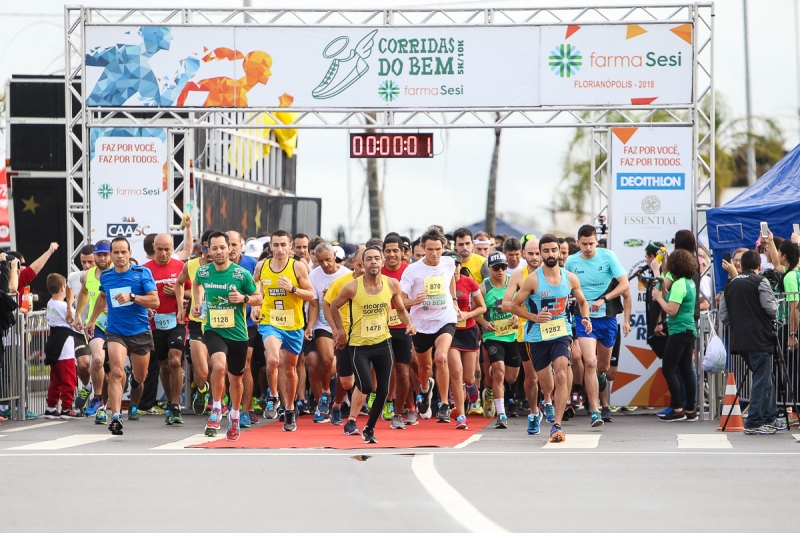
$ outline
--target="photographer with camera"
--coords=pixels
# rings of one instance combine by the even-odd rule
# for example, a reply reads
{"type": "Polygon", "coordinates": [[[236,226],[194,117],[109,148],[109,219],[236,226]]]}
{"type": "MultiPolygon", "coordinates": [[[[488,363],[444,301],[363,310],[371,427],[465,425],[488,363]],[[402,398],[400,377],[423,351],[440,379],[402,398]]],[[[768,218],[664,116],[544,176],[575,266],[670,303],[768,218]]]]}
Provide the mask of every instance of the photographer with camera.
{"type": "Polygon", "coordinates": [[[741,256],[742,274],[731,280],[726,286],[720,302],[719,317],[723,323],[729,326],[731,352],[738,352],[746,362],[753,375],[749,413],[745,423],[744,433],[750,435],[764,435],[775,434],[777,430],[773,425],[777,412],[775,389],[772,373],[775,336],[775,326],[774,321],[777,317],[778,305],[771,286],[768,281],[757,273],[761,263],[759,253],[752,251],[747,251],[741,256]]]}

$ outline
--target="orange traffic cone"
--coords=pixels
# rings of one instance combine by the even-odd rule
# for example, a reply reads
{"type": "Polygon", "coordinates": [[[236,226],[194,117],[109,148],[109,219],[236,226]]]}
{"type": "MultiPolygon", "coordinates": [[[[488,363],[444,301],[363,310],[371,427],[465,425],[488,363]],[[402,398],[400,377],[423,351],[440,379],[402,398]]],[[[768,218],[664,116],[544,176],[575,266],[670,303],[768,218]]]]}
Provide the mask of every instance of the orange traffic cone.
{"type": "Polygon", "coordinates": [[[740,432],[744,430],[741,410],[736,393],[737,388],[733,372],[729,370],[728,374],[724,400],[720,421],[720,426],[716,431],[735,432],[740,432]],[[723,431],[724,424],[730,412],[730,417],[723,431]]]}

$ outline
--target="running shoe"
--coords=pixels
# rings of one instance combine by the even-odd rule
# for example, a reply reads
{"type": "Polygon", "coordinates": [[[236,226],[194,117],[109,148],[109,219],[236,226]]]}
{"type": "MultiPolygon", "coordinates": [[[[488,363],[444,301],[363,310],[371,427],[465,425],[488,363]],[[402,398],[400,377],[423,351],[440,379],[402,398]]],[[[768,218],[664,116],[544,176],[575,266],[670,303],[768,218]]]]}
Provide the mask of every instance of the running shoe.
{"type": "Polygon", "coordinates": [[[575,410],[578,410],[582,404],[581,396],[579,392],[572,392],[571,395],[570,403],[575,410]]]}
{"type": "Polygon", "coordinates": [[[621,413],[622,412],[632,412],[637,410],[638,408],[638,406],[624,406],[620,408],[621,413]]]}
{"type": "Polygon", "coordinates": [[[103,425],[107,424],[107,415],[105,409],[101,407],[101,408],[97,409],[96,413],[95,414],[95,424],[99,425],[103,425]]]}
{"type": "Polygon", "coordinates": [[[406,417],[406,419],[404,423],[406,426],[415,426],[419,424],[418,420],[419,416],[417,411],[409,411],[406,417]]]}
{"type": "Polygon", "coordinates": [[[514,399],[508,399],[506,409],[506,413],[507,417],[515,418],[518,417],[517,408],[518,404],[516,403],[514,399]]]}
{"type": "Polygon", "coordinates": [[[84,411],[85,416],[94,416],[98,410],[103,406],[103,402],[101,396],[94,396],[89,402],[84,411]]]}
{"type": "Polygon", "coordinates": [[[404,430],[406,425],[403,420],[401,415],[397,414],[394,414],[391,419],[391,423],[390,427],[391,429],[404,430]]]}
{"type": "Polygon", "coordinates": [[[667,407],[667,408],[657,413],[657,415],[658,417],[663,419],[665,416],[669,415],[673,411],[671,407],[667,407]]]}
{"type": "Polygon", "coordinates": [[[763,425],[756,428],[745,428],[743,433],[747,435],[771,435],[777,433],[777,429],[770,425],[763,425]]]}
{"type": "Polygon", "coordinates": [[[800,420],[797,415],[793,412],[789,413],[787,422],[789,426],[796,426],[800,424],[800,420]]]}
{"type": "Polygon", "coordinates": [[[394,413],[394,401],[386,401],[383,408],[382,413],[382,419],[386,421],[392,420],[394,413]]]}
{"type": "Polygon", "coordinates": [[[277,412],[278,414],[278,420],[281,422],[283,422],[285,418],[285,413],[286,409],[284,407],[280,407],[277,412]]]}
{"type": "Polygon", "coordinates": [[[281,405],[280,400],[276,397],[269,397],[266,404],[264,411],[264,417],[267,419],[275,419],[279,416],[277,412],[281,405]]]}
{"type": "Polygon", "coordinates": [[[366,404],[363,404],[363,402],[359,412],[359,416],[369,416],[369,409],[366,404]]]}
{"type": "Polygon", "coordinates": [[[323,415],[327,419],[329,414],[330,408],[330,397],[329,393],[322,393],[321,397],[316,409],[315,413],[319,413],[323,415]]]}
{"type": "Polygon", "coordinates": [[[418,397],[418,408],[419,416],[424,419],[430,419],[432,415],[431,402],[433,391],[434,382],[433,378],[428,378],[428,383],[427,392],[421,393],[418,397]]]}
{"type": "Polygon", "coordinates": [[[119,415],[117,412],[114,416],[108,426],[109,431],[114,435],[123,435],[123,426],[119,415]]]}
{"type": "Polygon", "coordinates": [[[343,424],[342,419],[341,407],[333,407],[331,410],[330,421],[331,425],[336,425],[340,426],[343,424]]]}
{"type": "Polygon", "coordinates": [[[530,435],[538,435],[540,431],[540,421],[542,417],[541,412],[540,412],[535,415],[531,413],[528,416],[528,424],[527,433],[530,435]]]}
{"type": "Polygon", "coordinates": [[[183,420],[180,405],[175,404],[170,410],[170,416],[171,424],[183,424],[183,420]]]}
{"type": "Polygon", "coordinates": [[[490,419],[495,417],[496,412],[494,402],[493,390],[488,387],[483,390],[482,397],[483,413],[485,417],[490,419]]]}
{"type": "Polygon", "coordinates": [[[140,417],[139,412],[137,406],[130,406],[128,413],[128,419],[132,421],[136,421],[140,420],[140,417]]]}
{"type": "Polygon", "coordinates": [[[205,428],[205,435],[211,437],[216,436],[218,430],[220,429],[221,411],[220,409],[212,409],[211,413],[207,421],[205,428]]]}
{"type": "Polygon", "coordinates": [[[312,414],[307,403],[305,400],[296,400],[296,409],[299,416],[308,415],[312,414]]]}
{"type": "Polygon", "coordinates": [[[608,423],[613,421],[613,418],[611,413],[611,409],[607,406],[605,407],[601,407],[601,417],[604,423],[608,423]]]}
{"type": "Polygon", "coordinates": [[[360,435],[360,431],[358,429],[355,421],[348,419],[344,426],[344,434],[347,436],[356,435],[360,435]]]}
{"type": "Polygon", "coordinates": [[[370,444],[377,444],[378,440],[375,437],[374,432],[374,428],[367,427],[363,428],[362,437],[365,443],[370,444]]]}
{"type": "Polygon", "coordinates": [[[251,426],[251,420],[248,412],[243,410],[240,414],[239,425],[239,427],[244,428],[250,428],[251,426]]]}
{"type": "Polygon", "coordinates": [[[25,414],[25,420],[34,420],[39,418],[39,415],[30,411],[26,409],[25,414]]]}
{"type": "Polygon", "coordinates": [[[554,424],[551,429],[550,434],[550,442],[559,443],[565,441],[565,437],[561,427],[559,424],[554,424]]]}
{"type": "Polygon", "coordinates": [[[285,416],[283,427],[283,431],[289,432],[293,432],[297,429],[294,410],[286,409],[284,414],[285,416]]]}
{"type": "Polygon", "coordinates": [[[501,414],[497,419],[495,427],[495,429],[507,429],[508,426],[507,417],[505,414],[501,414]]]}
{"type": "MultiPolygon", "coordinates": [[[[259,414],[263,414],[263,405],[260,400],[259,398],[253,397],[252,398],[251,403],[252,407],[251,411],[256,413],[259,414]]],[[[251,415],[251,420],[252,418],[252,413],[251,415]]],[[[255,423],[257,422],[252,422],[255,423]]]]}
{"type": "Polygon", "coordinates": [[[688,411],[684,411],[686,416],[686,421],[689,422],[695,422],[699,420],[699,416],[696,412],[688,411]]]}
{"type": "Polygon", "coordinates": [[[53,408],[55,409],[49,410],[51,409],[46,409],[44,414],[44,418],[50,420],[54,419],[58,419],[60,418],[60,414],[57,409],[53,408]]]}
{"type": "Polygon", "coordinates": [[[202,416],[206,410],[207,403],[209,399],[208,391],[209,387],[207,381],[205,385],[202,389],[198,389],[195,393],[192,403],[192,410],[194,414],[198,416],[202,416]]]}
{"type": "Polygon", "coordinates": [[[611,413],[616,413],[620,411],[622,407],[618,406],[609,406],[609,409],[611,413]]]}
{"type": "Polygon", "coordinates": [[[224,417],[228,417],[230,413],[230,409],[228,405],[224,403],[223,402],[221,409],[221,415],[224,417]]]}
{"type": "Polygon", "coordinates": [[[259,424],[260,420],[255,410],[251,410],[249,411],[249,415],[251,422],[251,424],[254,425],[259,424]]]}
{"type": "MultiPolygon", "coordinates": [[[[240,435],[240,420],[235,419],[231,419],[230,422],[229,427],[226,433],[226,440],[231,442],[239,440],[240,435]]],[[[243,412],[242,415],[247,414],[243,412]]]]}
{"type": "Polygon", "coordinates": [[[70,409],[71,410],[62,410],[60,413],[60,418],[63,419],[73,419],[82,418],[83,414],[70,409]]]}
{"type": "Polygon", "coordinates": [[[163,415],[166,413],[166,409],[163,408],[158,405],[155,405],[143,413],[139,411],[139,414],[154,415],[163,415]]]}
{"type": "Polygon", "coordinates": [[[312,423],[326,423],[330,422],[329,418],[328,413],[322,413],[320,410],[319,404],[315,411],[314,416],[312,419],[312,423]]]}
{"type": "Polygon", "coordinates": [[[673,410],[673,411],[661,419],[666,422],[682,421],[687,419],[686,415],[684,411],[677,411],[673,410]]]}
{"type": "Polygon", "coordinates": [[[549,403],[544,405],[545,418],[547,422],[551,424],[555,422],[555,409],[553,403],[549,403]]]}
{"type": "Polygon", "coordinates": [[[475,402],[470,404],[468,412],[469,415],[484,415],[484,412],[480,398],[475,402]]]}
{"type": "Polygon", "coordinates": [[[568,405],[565,410],[564,412],[563,419],[566,421],[571,420],[575,415],[575,410],[572,405],[568,405]]]}
{"type": "Polygon", "coordinates": [[[590,412],[591,420],[591,427],[597,427],[602,426],[604,422],[603,421],[601,417],[601,415],[599,411],[592,411],[590,412]]]}
{"type": "Polygon", "coordinates": [[[92,390],[91,388],[80,387],[78,390],[77,397],[75,401],[75,409],[82,410],[85,406],[90,395],[92,390]]]}
{"type": "Polygon", "coordinates": [[[439,406],[436,418],[437,423],[450,423],[451,421],[450,417],[449,406],[443,403],[439,406]]]}
{"type": "Polygon", "coordinates": [[[458,416],[456,420],[456,424],[455,428],[457,429],[461,429],[465,430],[468,429],[467,419],[465,415],[461,414],[463,415],[458,416]]]}
{"type": "Polygon", "coordinates": [[[168,425],[172,425],[172,422],[171,409],[167,409],[167,410],[165,413],[165,424],[168,425]]]}
{"type": "Polygon", "coordinates": [[[600,374],[598,374],[597,379],[598,377],[599,392],[603,392],[606,388],[607,384],[607,380],[606,373],[604,372],[600,374]]]}

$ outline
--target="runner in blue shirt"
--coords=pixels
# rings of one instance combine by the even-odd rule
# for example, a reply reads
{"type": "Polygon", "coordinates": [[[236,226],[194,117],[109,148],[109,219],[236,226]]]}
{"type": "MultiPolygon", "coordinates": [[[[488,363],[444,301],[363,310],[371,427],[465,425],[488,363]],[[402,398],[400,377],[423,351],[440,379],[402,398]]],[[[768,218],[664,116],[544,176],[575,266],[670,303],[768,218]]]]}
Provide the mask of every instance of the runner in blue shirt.
{"type": "Polygon", "coordinates": [[[121,419],[121,400],[125,375],[125,358],[132,354],[139,357],[131,357],[131,403],[136,405],[143,391],[142,385],[147,375],[150,352],[155,348],[150,327],[148,309],[158,309],[159,299],[155,282],[150,269],[132,264],[130,245],[126,238],[118,237],[111,242],[111,256],[114,267],[103,272],[100,277],[100,293],[85,328],[91,337],[94,333],[95,322],[100,314],[108,307],[106,328],[107,350],[110,367],[107,408],[113,412],[108,428],[113,435],[123,435],[121,419]]]}
{"type": "Polygon", "coordinates": [[[565,262],[565,269],[577,276],[584,294],[590,305],[590,316],[592,320],[592,332],[587,332],[581,321],[576,321],[577,336],[584,361],[584,384],[590,406],[593,426],[602,425],[604,419],[610,420],[610,410],[601,414],[599,410],[600,394],[606,387],[606,373],[609,368],[618,329],[616,315],[624,310],[619,298],[625,299],[624,320],[622,328],[625,337],[630,331],[630,286],[626,271],[615,254],[609,250],[597,247],[598,242],[595,228],[591,225],[583,225],[578,232],[578,242],[582,253],[570,256],[565,262]]]}

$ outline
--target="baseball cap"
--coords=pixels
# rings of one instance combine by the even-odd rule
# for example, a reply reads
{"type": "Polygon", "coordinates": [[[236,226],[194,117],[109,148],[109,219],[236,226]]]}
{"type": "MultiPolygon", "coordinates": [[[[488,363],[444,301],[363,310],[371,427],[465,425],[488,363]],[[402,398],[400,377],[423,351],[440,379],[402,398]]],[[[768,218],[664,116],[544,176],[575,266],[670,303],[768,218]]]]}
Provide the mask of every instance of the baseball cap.
{"type": "Polygon", "coordinates": [[[268,245],[271,241],[271,237],[269,236],[263,236],[265,237],[260,237],[256,239],[259,242],[264,246],[268,245]]]}
{"type": "Polygon", "coordinates": [[[264,244],[256,239],[249,239],[245,244],[243,253],[244,255],[257,258],[261,255],[264,249],[264,244]]]}
{"type": "Polygon", "coordinates": [[[95,254],[102,253],[110,253],[111,249],[111,247],[109,243],[97,243],[94,247],[94,252],[95,254]]]}
{"type": "Polygon", "coordinates": [[[488,256],[487,260],[487,264],[490,268],[497,265],[507,265],[508,263],[507,259],[505,254],[501,252],[493,252],[488,256]]]}
{"type": "Polygon", "coordinates": [[[337,262],[340,262],[344,260],[347,254],[346,255],[345,251],[342,246],[336,245],[332,246],[334,253],[337,262]]]}
{"type": "Polygon", "coordinates": [[[347,256],[354,255],[358,249],[356,245],[349,243],[341,243],[339,246],[343,249],[345,253],[345,257],[347,256]]]}

